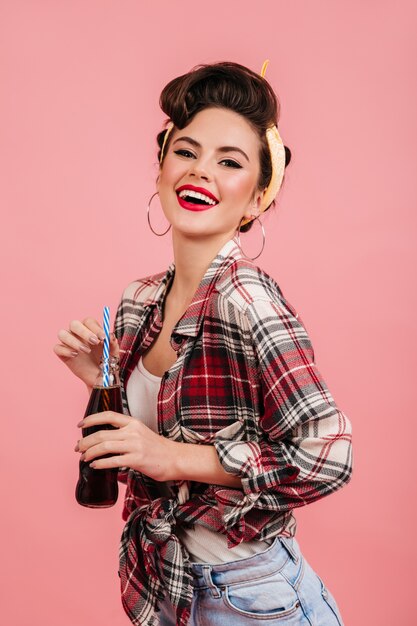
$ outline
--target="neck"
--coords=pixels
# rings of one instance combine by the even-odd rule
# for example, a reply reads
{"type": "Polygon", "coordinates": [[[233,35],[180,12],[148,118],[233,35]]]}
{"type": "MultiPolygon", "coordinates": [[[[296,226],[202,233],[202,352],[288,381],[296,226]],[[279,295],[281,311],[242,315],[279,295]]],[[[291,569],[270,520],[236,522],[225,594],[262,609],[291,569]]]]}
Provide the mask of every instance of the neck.
{"type": "Polygon", "coordinates": [[[173,245],[175,269],[175,274],[170,293],[170,298],[180,304],[188,305],[191,301],[203,277],[211,263],[219,251],[229,240],[233,238],[233,233],[219,236],[215,238],[211,237],[203,238],[193,238],[186,237],[174,231],[172,236],[173,238],[173,245]]]}

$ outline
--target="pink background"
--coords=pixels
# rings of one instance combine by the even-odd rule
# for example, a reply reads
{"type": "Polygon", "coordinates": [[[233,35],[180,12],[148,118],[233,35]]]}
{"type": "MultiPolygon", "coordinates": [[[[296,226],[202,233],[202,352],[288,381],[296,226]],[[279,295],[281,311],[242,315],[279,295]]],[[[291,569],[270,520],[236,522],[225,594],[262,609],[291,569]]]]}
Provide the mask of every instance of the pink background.
{"type": "Polygon", "coordinates": [[[354,424],[354,477],[349,485],[330,497],[298,511],[298,539],[305,556],[336,596],[347,626],[414,624],[415,490],[412,472],[415,371],[415,251],[411,243],[415,226],[416,163],[415,3],[404,1],[226,2],[102,0],[0,1],[0,195],[3,219],[1,231],[3,392],[1,475],[2,623],[12,626],[121,626],[129,624],[119,601],[118,544],[122,528],[121,501],[110,511],[90,511],[77,506],[73,493],[78,471],[78,455],[72,451],[80,431],[75,427],[85,408],[88,394],[52,353],[57,331],[72,319],[100,315],[104,303],[114,311],[125,284],[138,277],[165,269],[171,260],[170,239],[156,239],[147,228],[145,209],[157,175],[155,138],[165,118],[158,106],[159,92],[168,81],[199,63],[233,60],[259,71],[265,58],[271,59],[266,75],[283,104],[279,130],[294,154],[276,212],[265,217],[268,240],[260,265],[274,277],[302,317],[313,341],[317,362],[335,398],[354,424]]]}

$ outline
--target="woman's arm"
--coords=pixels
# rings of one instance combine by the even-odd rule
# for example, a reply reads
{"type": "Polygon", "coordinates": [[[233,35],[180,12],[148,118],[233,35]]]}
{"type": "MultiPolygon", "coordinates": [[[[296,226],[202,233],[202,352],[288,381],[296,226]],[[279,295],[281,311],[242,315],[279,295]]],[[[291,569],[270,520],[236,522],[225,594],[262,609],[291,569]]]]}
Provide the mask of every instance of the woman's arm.
{"type": "Polygon", "coordinates": [[[338,408],[315,363],[313,350],[308,334],[299,317],[288,302],[275,301],[266,297],[253,300],[246,309],[245,315],[253,340],[253,345],[259,368],[260,392],[264,410],[259,420],[259,425],[263,434],[259,441],[233,441],[221,440],[213,442],[224,470],[242,478],[243,491],[255,507],[280,512],[303,506],[332,493],[350,481],[352,470],[351,424],[346,415],[338,408]]]}
{"type": "Polygon", "coordinates": [[[175,442],[156,433],[135,418],[110,411],[85,417],[77,426],[84,428],[102,424],[112,424],[118,430],[101,430],[79,440],[74,450],[82,453],[82,459],[88,462],[95,460],[91,465],[96,469],[127,467],[141,472],[157,481],[188,480],[239,488],[241,484],[240,478],[225,471],[220,462],[214,446],[175,442]],[[98,459],[96,457],[111,454],[108,458],[98,459]]]}
{"type": "Polygon", "coordinates": [[[226,472],[220,462],[219,457],[214,445],[203,445],[183,443],[178,443],[178,453],[175,457],[173,472],[173,480],[187,480],[238,488],[242,489],[242,483],[239,477],[230,473],[226,472]]]}

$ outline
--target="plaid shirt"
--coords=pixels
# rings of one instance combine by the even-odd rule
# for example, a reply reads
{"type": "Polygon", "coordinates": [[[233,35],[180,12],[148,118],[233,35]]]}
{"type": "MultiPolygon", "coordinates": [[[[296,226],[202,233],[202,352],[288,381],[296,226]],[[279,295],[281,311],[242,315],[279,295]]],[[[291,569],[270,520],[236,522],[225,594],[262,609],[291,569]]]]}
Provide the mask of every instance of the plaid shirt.
{"type": "MultiPolygon", "coordinates": [[[[159,433],[176,441],[214,445],[225,471],[241,477],[242,489],[185,481],[169,482],[170,497],[161,497],[160,484],[135,470],[120,468],[119,479],[127,483],[123,517],[126,521],[120,548],[120,574],[123,606],[133,624],[147,626],[157,624],[158,601],[167,593],[177,610],[177,626],[187,625],[193,589],[187,553],[175,534],[175,525],[199,524],[226,535],[229,547],[254,539],[265,540],[279,535],[294,536],[296,527],[293,509],[308,504],[337,490],[350,480],[352,468],[351,425],[348,418],[337,406],[314,362],[314,352],[303,322],[273,279],[243,256],[233,239],[221,249],[207,270],[187,310],[173,329],[171,344],[178,356],[176,362],[163,376],[157,404],[159,433]]],[[[167,271],[132,283],[125,290],[115,319],[115,332],[120,344],[120,366],[124,411],[129,412],[124,386],[142,354],[152,343],[162,328],[164,299],[176,268],[172,263],[167,271]]]]}

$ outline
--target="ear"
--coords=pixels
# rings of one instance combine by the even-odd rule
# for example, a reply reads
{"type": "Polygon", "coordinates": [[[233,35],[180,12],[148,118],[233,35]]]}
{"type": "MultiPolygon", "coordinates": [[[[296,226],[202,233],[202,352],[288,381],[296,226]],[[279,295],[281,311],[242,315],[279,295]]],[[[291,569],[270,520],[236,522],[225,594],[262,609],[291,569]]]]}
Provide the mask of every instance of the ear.
{"type": "Polygon", "coordinates": [[[244,217],[248,219],[252,219],[259,216],[260,212],[260,208],[264,194],[265,194],[265,190],[261,191],[257,191],[251,203],[248,208],[245,212],[244,217]]]}

